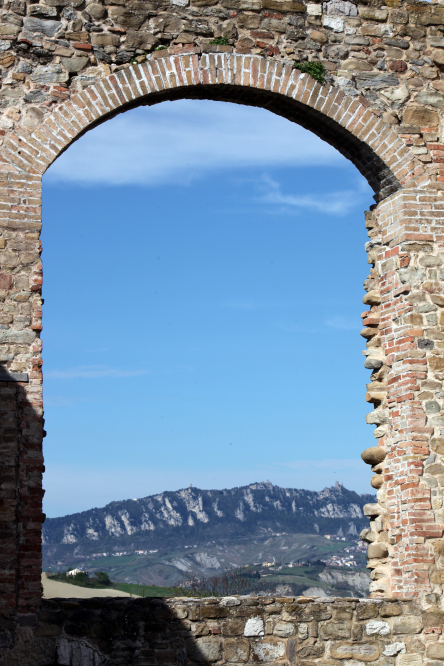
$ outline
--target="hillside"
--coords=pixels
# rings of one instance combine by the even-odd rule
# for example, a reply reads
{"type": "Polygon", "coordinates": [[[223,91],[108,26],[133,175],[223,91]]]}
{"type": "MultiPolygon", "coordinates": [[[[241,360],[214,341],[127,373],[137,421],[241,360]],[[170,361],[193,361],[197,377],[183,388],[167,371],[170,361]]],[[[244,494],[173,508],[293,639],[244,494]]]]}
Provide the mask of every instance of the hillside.
{"type": "Polygon", "coordinates": [[[119,549],[127,544],[142,544],[150,549],[183,544],[183,539],[195,542],[211,539],[234,539],[248,535],[264,535],[278,532],[318,534],[335,533],[341,528],[345,534],[356,536],[367,523],[362,512],[362,505],[375,500],[373,495],[359,495],[338,484],[319,492],[294,489],[284,489],[267,482],[226,490],[202,490],[192,487],[174,492],[169,492],[138,499],[113,502],[102,508],[97,508],[63,517],[47,519],[43,527],[43,543],[48,546],[81,544],[89,552],[104,548],[119,549]]]}
{"type": "MultiPolygon", "coordinates": [[[[74,566],[106,570],[114,580],[152,585],[171,585],[178,581],[185,571],[193,571],[198,575],[211,575],[225,568],[250,565],[256,562],[295,562],[300,559],[307,561],[330,557],[348,545],[356,547],[358,534],[368,523],[362,512],[363,504],[374,501],[374,495],[359,495],[337,484],[320,492],[281,488],[267,482],[226,490],[205,490],[190,488],[132,500],[113,502],[103,507],[59,518],[47,519],[44,524],[43,567],[58,571],[74,566]],[[344,541],[329,541],[324,535],[339,533],[344,541]]],[[[359,564],[365,563],[361,552],[359,564]]]]}

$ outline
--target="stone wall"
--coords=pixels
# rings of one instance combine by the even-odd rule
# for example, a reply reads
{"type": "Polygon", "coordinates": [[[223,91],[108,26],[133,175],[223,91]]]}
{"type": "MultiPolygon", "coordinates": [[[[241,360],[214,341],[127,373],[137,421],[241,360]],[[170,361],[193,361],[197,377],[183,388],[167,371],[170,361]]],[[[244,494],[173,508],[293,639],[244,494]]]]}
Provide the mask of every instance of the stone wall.
{"type": "Polygon", "coordinates": [[[367,214],[369,275],[366,286],[363,336],[367,339],[365,366],[373,371],[365,398],[375,407],[366,418],[375,428],[376,445],[362,456],[374,469],[373,487],[377,489],[377,503],[366,507],[371,527],[363,536],[369,541],[373,596],[418,596],[425,607],[442,596],[444,580],[442,488],[444,484],[444,315],[443,275],[444,151],[442,119],[444,104],[444,5],[402,0],[329,0],[325,2],[294,0],[48,0],[37,1],[7,0],[0,7],[0,305],[0,389],[2,393],[0,503],[0,614],[26,622],[33,618],[40,604],[43,443],[42,352],[41,176],[54,160],[85,132],[126,109],[184,98],[211,99],[263,107],[311,130],[351,160],[374,188],[377,205],[367,214]],[[322,83],[293,67],[293,62],[320,61],[327,72],[322,83]],[[223,37],[227,45],[211,43],[223,37]]]}
{"type": "Polygon", "coordinates": [[[162,600],[158,599],[59,599],[43,601],[38,617],[31,626],[22,627],[15,637],[7,632],[3,634],[3,654],[0,658],[0,666],[101,666],[106,664],[144,666],[168,664],[226,664],[265,663],[305,666],[361,666],[369,662],[375,666],[438,666],[444,658],[444,643],[442,634],[443,612],[431,605],[427,611],[421,611],[415,602],[389,599],[379,601],[337,598],[333,599],[227,597],[223,598],[162,600]]]}

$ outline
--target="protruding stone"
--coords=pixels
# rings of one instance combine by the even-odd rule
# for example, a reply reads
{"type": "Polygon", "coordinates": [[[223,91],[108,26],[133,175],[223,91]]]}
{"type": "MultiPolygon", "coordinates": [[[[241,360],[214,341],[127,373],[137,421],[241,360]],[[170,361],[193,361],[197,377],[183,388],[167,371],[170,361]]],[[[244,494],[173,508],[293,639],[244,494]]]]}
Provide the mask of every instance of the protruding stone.
{"type": "Polygon", "coordinates": [[[368,543],[371,543],[375,541],[376,537],[375,533],[371,530],[367,528],[363,530],[362,530],[359,536],[360,540],[364,541],[368,543]]]}
{"type": "Polygon", "coordinates": [[[376,503],[370,503],[363,506],[363,515],[371,517],[383,515],[387,513],[385,509],[378,504],[376,503]]]}
{"type": "Polygon", "coordinates": [[[380,408],[378,408],[366,415],[366,423],[371,425],[375,425],[379,426],[387,423],[389,414],[388,411],[380,408]]]}
{"type": "Polygon", "coordinates": [[[363,337],[368,339],[373,337],[378,334],[378,327],[366,327],[360,331],[360,335],[363,337]]]}
{"type": "Polygon", "coordinates": [[[364,362],[364,366],[366,369],[370,369],[375,370],[379,369],[384,365],[384,361],[380,358],[379,358],[372,356],[368,356],[364,362]]]}
{"type": "Polygon", "coordinates": [[[382,487],[383,483],[383,479],[381,475],[379,474],[375,474],[371,479],[370,483],[373,488],[378,489],[382,487]]]}
{"type": "Polygon", "coordinates": [[[365,397],[366,401],[373,404],[377,404],[382,402],[385,398],[387,393],[383,392],[366,392],[365,397]]]}
{"type": "Polygon", "coordinates": [[[386,457],[386,451],[382,447],[376,446],[368,448],[361,453],[361,457],[363,461],[367,464],[372,465],[372,466],[382,462],[386,457]]]}
{"type": "Polygon", "coordinates": [[[388,555],[388,546],[384,543],[379,542],[375,543],[370,543],[368,550],[368,559],[377,559],[386,558],[388,555]]]}
{"type": "Polygon", "coordinates": [[[362,300],[363,303],[367,305],[379,305],[381,302],[381,295],[379,290],[374,289],[365,294],[362,300]]]}

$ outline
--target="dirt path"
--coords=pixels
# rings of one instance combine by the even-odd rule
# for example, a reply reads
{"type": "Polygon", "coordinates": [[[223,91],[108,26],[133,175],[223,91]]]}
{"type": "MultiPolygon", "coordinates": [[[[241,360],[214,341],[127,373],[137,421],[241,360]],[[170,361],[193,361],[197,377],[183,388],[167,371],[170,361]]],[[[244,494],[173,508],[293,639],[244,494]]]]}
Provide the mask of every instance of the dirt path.
{"type": "Polygon", "coordinates": [[[92,589],[73,585],[66,583],[51,580],[47,578],[46,573],[42,573],[43,596],[45,599],[56,598],[82,598],[105,597],[128,597],[132,595],[115,589],[92,589]]]}

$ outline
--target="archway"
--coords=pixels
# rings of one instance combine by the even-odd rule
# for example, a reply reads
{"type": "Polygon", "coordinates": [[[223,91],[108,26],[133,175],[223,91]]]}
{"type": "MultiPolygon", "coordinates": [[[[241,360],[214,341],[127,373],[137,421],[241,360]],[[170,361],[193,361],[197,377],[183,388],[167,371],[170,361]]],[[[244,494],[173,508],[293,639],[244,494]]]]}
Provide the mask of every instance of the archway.
{"type": "Polygon", "coordinates": [[[432,563],[430,548],[425,539],[441,538],[443,529],[429,510],[430,489],[419,485],[418,476],[432,431],[426,426],[425,407],[416,402],[424,372],[416,373],[430,356],[429,367],[439,381],[442,358],[433,354],[434,342],[425,336],[418,315],[413,313],[409,297],[412,287],[426,292],[441,307],[431,273],[436,250],[432,243],[441,239],[435,220],[441,208],[439,193],[424,189],[430,176],[398,135],[371,110],[366,99],[348,97],[339,89],[321,84],[295,68],[259,56],[216,53],[200,54],[183,52],[162,55],[140,65],[132,65],[106,77],[57,106],[31,133],[17,128],[9,133],[3,145],[3,221],[13,234],[7,238],[6,256],[12,269],[2,277],[8,303],[20,302],[19,280],[29,280],[33,322],[22,331],[11,326],[0,338],[6,344],[27,346],[27,355],[20,347],[17,356],[7,361],[10,418],[15,427],[8,430],[11,470],[15,490],[12,498],[4,498],[12,513],[4,538],[8,546],[10,567],[4,576],[5,609],[31,613],[39,601],[40,561],[42,441],[41,348],[39,333],[42,329],[40,292],[42,279],[39,250],[41,174],[77,138],[102,121],[135,106],[182,98],[217,99],[267,108],[314,131],[352,161],[372,185],[379,206],[367,215],[369,263],[376,267],[365,302],[372,308],[365,314],[363,335],[369,340],[369,356],[388,366],[389,399],[385,382],[377,380],[369,390],[369,400],[377,407],[367,421],[378,425],[378,447],[366,456],[385,483],[378,489],[378,504],[368,506],[367,513],[372,519],[370,566],[376,571],[372,594],[400,596],[430,592],[433,581],[420,562],[432,563]],[[406,455],[420,462],[405,462],[406,455]]]}

